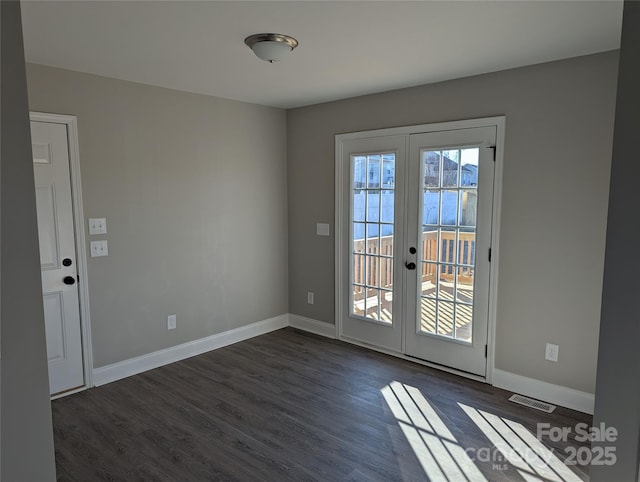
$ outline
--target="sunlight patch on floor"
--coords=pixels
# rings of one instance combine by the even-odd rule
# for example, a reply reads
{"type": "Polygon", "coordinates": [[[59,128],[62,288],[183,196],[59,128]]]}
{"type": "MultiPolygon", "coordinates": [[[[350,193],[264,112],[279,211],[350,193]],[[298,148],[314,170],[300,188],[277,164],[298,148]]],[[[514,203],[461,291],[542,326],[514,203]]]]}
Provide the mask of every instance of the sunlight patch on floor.
{"type": "Polygon", "coordinates": [[[566,465],[530,431],[518,422],[460,403],[457,404],[461,409],[486,437],[488,442],[485,447],[463,447],[418,388],[394,381],[380,391],[429,480],[446,482],[461,481],[488,481],[475,462],[491,463],[493,470],[515,469],[525,482],[581,482],[580,478],[566,465]]]}
{"type": "Polygon", "coordinates": [[[580,482],[580,478],[545,446],[527,429],[520,423],[471,407],[461,403],[457,403],[491,442],[504,456],[506,460],[516,468],[521,476],[528,482],[540,481],[559,482],[580,482]]]}
{"type": "Polygon", "coordinates": [[[398,382],[393,382],[381,390],[382,394],[414,452],[428,478],[432,481],[467,481],[471,482],[487,480],[444,423],[429,403],[418,389],[398,382]]]}

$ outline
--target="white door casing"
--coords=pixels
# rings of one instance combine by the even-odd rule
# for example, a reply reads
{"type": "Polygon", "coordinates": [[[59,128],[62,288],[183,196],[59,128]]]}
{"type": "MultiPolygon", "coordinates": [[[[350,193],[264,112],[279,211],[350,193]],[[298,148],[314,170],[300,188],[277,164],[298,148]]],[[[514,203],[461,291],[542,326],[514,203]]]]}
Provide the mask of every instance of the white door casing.
{"type": "Polygon", "coordinates": [[[90,385],[90,371],[91,361],[88,331],[88,297],[85,256],[84,252],[75,248],[79,238],[84,245],[84,236],[81,223],[79,230],[74,229],[78,221],[82,223],[81,199],[74,199],[74,188],[79,189],[80,184],[77,160],[77,145],[75,135],[75,117],[31,113],[31,127],[39,237],[45,325],[49,371],[50,394],[54,395],[72,392],[90,385]],[[81,314],[87,316],[86,320],[82,319],[81,314]],[[78,275],[82,282],[78,283],[78,275]]]}
{"type": "MultiPolygon", "coordinates": [[[[490,382],[493,367],[499,230],[502,163],[504,135],[504,117],[495,117],[336,135],[336,330],[338,338],[474,378],[490,382]],[[396,320],[401,326],[400,341],[363,334],[381,330],[369,328],[379,324],[366,313],[357,330],[352,330],[354,313],[353,286],[353,209],[351,203],[355,204],[352,166],[354,154],[368,152],[380,153],[392,150],[391,139],[398,145],[404,143],[404,159],[399,152],[395,164],[400,167],[396,181],[396,188],[405,192],[395,197],[396,213],[393,301],[393,315],[402,314],[396,320]],[[425,152],[459,147],[458,155],[475,153],[481,187],[474,192],[471,184],[459,184],[455,196],[461,196],[457,209],[468,208],[477,202],[478,230],[465,226],[422,226],[423,206],[422,192],[425,173],[425,152]],[[465,317],[473,309],[473,323],[467,326],[466,338],[458,339],[456,334],[429,333],[424,324],[419,325],[420,308],[429,296],[440,298],[440,285],[435,296],[425,290],[425,283],[417,275],[423,268],[422,229],[437,231],[438,243],[452,237],[447,243],[459,247],[460,264],[470,264],[470,246],[476,247],[473,266],[448,266],[450,279],[452,269],[466,274],[461,278],[466,285],[456,285],[451,279],[442,280],[447,296],[458,296],[458,289],[473,287],[474,301],[463,300],[459,307],[448,298],[432,302],[448,308],[456,306],[465,317]],[[417,264],[416,271],[405,268],[411,261],[417,264]],[[487,259],[489,246],[492,250],[492,262],[487,259]],[[447,231],[446,236],[439,231],[447,231]]],[[[442,264],[451,264],[450,259],[437,259],[442,264]]],[[[458,158],[461,176],[464,162],[458,158]]],[[[454,195],[454,189],[447,189],[447,196],[454,195]]],[[[444,322],[449,323],[453,317],[448,314],[444,322]]]]}

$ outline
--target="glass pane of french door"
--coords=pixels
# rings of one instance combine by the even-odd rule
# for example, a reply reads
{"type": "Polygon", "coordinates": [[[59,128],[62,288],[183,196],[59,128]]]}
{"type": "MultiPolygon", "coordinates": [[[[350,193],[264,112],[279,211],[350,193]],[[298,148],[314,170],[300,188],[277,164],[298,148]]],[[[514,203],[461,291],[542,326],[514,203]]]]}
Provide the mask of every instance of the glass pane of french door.
{"type": "Polygon", "coordinates": [[[352,221],[350,242],[352,263],[353,268],[350,282],[352,299],[351,314],[366,319],[388,324],[392,323],[393,313],[393,289],[394,267],[393,261],[395,198],[395,152],[383,153],[360,155],[352,155],[350,160],[352,173],[351,188],[352,221]]]}
{"type": "Polygon", "coordinates": [[[479,147],[442,150],[421,150],[420,155],[424,175],[421,190],[421,217],[422,245],[419,251],[421,272],[419,327],[421,332],[448,337],[467,343],[472,341],[472,320],[475,256],[479,147]]]}

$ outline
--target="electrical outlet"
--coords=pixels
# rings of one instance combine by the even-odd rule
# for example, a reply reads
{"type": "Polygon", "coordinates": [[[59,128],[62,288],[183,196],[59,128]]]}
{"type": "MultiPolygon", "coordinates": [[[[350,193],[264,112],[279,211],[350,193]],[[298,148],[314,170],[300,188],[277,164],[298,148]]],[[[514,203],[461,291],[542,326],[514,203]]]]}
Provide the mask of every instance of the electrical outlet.
{"type": "Polygon", "coordinates": [[[307,303],[313,305],[314,303],[314,293],[310,291],[307,294],[307,303]]]}
{"type": "Polygon", "coordinates": [[[176,319],[176,315],[169,315],[167,318],[167,329],[170,330],[176,329],[177,320],[176,319]]]}
{"type": "Polygon", "coordinates": [[[550,361],[557,362],[558,358],[559,346],[555,344],[547,343],[546,346],[545,355],[545,359],[550,361]]]}

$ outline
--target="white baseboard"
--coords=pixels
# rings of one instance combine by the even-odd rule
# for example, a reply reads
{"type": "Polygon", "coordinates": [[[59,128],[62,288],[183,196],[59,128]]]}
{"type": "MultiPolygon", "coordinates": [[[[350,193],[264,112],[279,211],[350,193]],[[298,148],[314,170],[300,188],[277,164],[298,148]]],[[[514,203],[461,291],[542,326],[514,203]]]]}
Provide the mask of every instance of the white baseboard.
{"type": "MultiPolygon", "coordinates": [[[[213,350],[280,329],[288,326],[329,338],[337,338],[335,325],[294,314],[284,314],[279,316],[254,323],[217,334],[102,367],[93,370],[93,385],[99,386],[213,350]]],[[[584,392],[511,373],[494,368],[492,376],[492,384],[496,387],[515,392],[557,405],[592,414],[594,409],[594,394],[584,392]]]]}
{"type": "Polygon", "coordinates": [[[335,325],[330,324],[313,319],[293,314],[289,314],[289,326],[308,332],[334,339],[336,338],[336,329],[335,325]]]}
{"type": "Polygon", "coordinates": [[[283,328],[289,325],[289,314],[284,314],[279,316],[254,323],[217,334],[171,347],[144,355],[105,366],[93,369],[93,380],[94,386],[99,386],[162,366],[245,340],[283,328]]]}
{"type": "Polygon", "coordinates": [[[594,394],[580,391],[562,386],[549,383],[497,369],[493,369],[492,382],[493,386],[528,396],[543,401],[589,414],[593,414],[594,408],[594,394]]]}

